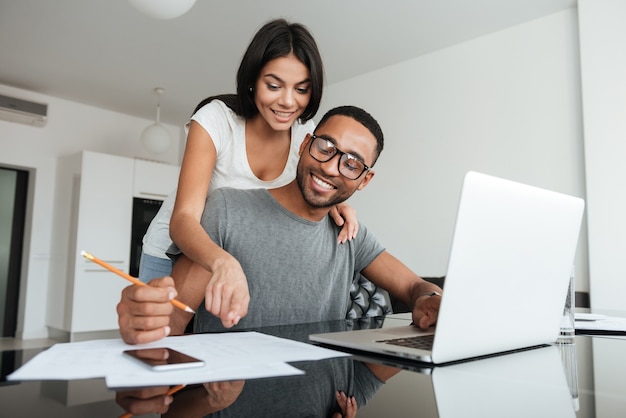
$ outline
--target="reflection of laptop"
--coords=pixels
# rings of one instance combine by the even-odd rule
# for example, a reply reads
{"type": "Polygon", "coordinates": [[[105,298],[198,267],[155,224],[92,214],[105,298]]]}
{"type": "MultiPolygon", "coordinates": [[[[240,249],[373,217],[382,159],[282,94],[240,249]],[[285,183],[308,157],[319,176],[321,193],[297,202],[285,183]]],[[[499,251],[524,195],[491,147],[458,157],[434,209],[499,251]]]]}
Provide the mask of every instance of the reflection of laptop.
{"type": "MultiPolygon", "coordinates": [[[[370,402],[375,411],[388,403],[388,394],[393,394],[393,399],[411,399],[412,403],[420,407],[420,416],[447,418],[470,417],[493,418],[512,417],[527,418],[537,417],[574,418],[579,409],[578,386],[576,378],[570,381],[567,376],[577,376],[574,344],[557,344],[539,348],[462,362],[449,364],[443,366],[370,356],[354,356],[360,361],[411,370],[417,373],[403,373],[401,377],[394,377],[386,381],[385,388],[387,395],[377,394],[370,402]]],[[[415,408],[399,408],[393,414],[394,418],[416,417],[415,408]]]]}
{"type": "Polygon", "coordinates": [[[584,206],[582,199],[470,171],[465,177],[457,217],[435,337],[430,349],[413,348],[382,341],[434,333],[422,331],[413,326],[310,335],[310,339],[315,342],[413,359],[438,364],[555,342],[559,333],[560,321],[575,253],[584,206]]]}
{"type": "Polygon", "coordinates": [[[558,349],[554,345],[542,348],[469,362],[434,368],[431,376],[439,418],[474,417],[560,417],[575,417],[575,401],[565,375],[558,349]]]}

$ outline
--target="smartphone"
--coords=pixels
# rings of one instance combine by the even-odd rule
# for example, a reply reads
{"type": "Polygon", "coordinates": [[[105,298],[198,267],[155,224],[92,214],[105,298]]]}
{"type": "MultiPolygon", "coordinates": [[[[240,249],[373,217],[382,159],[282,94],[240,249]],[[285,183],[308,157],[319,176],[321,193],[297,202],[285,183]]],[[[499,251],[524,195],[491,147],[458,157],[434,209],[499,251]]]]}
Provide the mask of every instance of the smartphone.
{"type": "Polygon", "coordinates": [[[201,360],[167,347],[160,347],[156,348],[152,348],[125,350],[123,353],[138,361],[156,371],[163,371],[180,369],[185,368],[200,367],[204,365],[204,361],[201,360]]]}

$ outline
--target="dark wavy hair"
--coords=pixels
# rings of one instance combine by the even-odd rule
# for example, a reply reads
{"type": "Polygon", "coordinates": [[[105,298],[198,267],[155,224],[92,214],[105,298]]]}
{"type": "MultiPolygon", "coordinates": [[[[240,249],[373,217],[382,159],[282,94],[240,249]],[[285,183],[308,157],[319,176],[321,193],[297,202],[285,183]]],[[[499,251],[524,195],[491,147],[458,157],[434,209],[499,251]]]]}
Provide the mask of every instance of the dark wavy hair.
{"type": "Polygon", "coordinates": [[[227,94],[212,96],[201,101],[195,109],[194,113],[208,103],[216,99],[221,100],[238,115],[248,119],[257,115],[258,111],[254,98],[254,92],[249,89],[254,87],[262,69],[271,60],[287,56],[291,53],[307,67],[310,73],[311,89],[311,96],[309,102],[300,119],[306,121],[312,118],[318,110],[321,102],[324,79],[324,71],[321,56],[314,38],[306,27],[297,23],[290,23],[284,19],[276,19],[267,23],[256,33],[244,54],[237,73],[237,94],[227,94]]]}
{"type": "Polygon", "coordinates": [[[384,147],[384,137],[382,129],[376,119],[366,111],[358,107],[346,105],[347,106],[342,106],[336,107],[326,112],[315,128],[316,132],[321,127],[333,116],[337,115],[349,117],[360,123],[362,125],[369,130],[376,139],[377,143],[377,147],[375,159],[371,166],[373,167],[384,147]]]}

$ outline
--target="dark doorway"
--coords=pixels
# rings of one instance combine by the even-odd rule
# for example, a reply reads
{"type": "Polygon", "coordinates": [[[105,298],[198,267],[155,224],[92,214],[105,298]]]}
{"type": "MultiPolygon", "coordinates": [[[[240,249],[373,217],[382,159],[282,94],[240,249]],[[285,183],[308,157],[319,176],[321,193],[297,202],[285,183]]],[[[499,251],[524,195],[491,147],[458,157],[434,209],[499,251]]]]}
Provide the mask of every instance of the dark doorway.
{"type": "Polygon", "coordinates": [[[28,171],[0,167],[0,325],[2,329],[2,337],[15,337],[16,330],[23,246],[28,184],[28,171]]]}

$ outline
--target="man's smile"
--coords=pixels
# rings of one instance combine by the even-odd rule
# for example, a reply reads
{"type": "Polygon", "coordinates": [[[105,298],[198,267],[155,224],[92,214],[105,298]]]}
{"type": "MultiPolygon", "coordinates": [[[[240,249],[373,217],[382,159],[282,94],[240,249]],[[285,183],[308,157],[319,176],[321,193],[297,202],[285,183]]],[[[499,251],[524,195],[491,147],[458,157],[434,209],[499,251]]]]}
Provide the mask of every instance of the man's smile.
{"type": "Polygon", "coordinates": [[[313,174],[311,174],[311,176],[315,184],[316,184],[320,187],[327,190],[332,190],[336,188],[335,186],[325,181],[313,174]]]}

